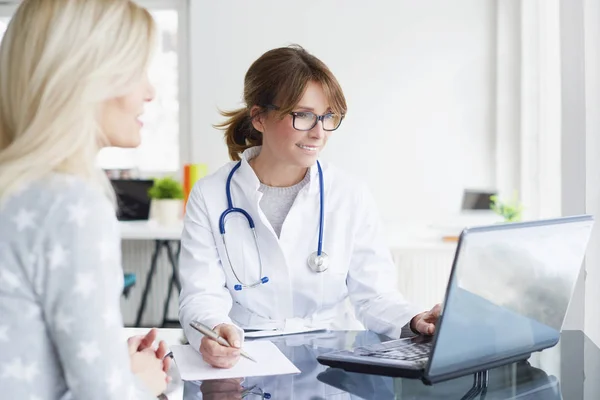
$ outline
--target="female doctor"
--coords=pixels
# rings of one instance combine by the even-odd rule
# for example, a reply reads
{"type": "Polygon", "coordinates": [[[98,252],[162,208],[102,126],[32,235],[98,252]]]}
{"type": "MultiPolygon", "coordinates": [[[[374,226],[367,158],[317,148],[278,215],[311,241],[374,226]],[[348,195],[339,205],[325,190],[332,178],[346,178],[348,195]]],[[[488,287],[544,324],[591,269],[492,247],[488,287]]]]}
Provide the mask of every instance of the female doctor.
{"type": "Polygon", "coordinates": [[[422,314],[406,301],[396,288],[395,266],[382,235],[375,204],[367,189],[353,177],[317,159],[332,133],[339,128],[347,110],[345,98],[339,83],[325,64],[300,47],[292,46],[268,51],[253,63],[246,74],[244,84],[245,108],[223,114],[229,119],[219,126],[224,129],[231,162],[196,184],[188,200],[181,243],[180,270],[182,289],[180,296],[180,320],[190,344],[199,350],[206,362],[216,367],[229,368],[237,362],[244,329],[349,329],[357,318],[366,329],[393,337],[399,337],[404,326],[418,333],[433,334],[440,311],[439,305],[422,314]],[[214,329],[234,346],[229,349],[203,336],[188,325],[195,319],[214,329]],[[346,306],[348,297],[355,313],[346,306]]]}

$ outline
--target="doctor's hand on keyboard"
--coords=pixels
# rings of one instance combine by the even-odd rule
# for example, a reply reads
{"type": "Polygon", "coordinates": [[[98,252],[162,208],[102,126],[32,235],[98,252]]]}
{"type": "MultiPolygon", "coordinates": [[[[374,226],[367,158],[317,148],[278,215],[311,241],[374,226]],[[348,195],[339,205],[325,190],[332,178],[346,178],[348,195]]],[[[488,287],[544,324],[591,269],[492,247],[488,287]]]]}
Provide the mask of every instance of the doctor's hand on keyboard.
{"type": "Polygon", "coordinates": [[[216,341],[206,336],[201,339],[200,352],[202,354],[204,361],[214,367],[221,368],[230,368],[238,363],[240,356],[241,338],[238,330],[235,326],[227,324],[221,324],[214,328],[214,330],[218,335],[226,340],[233,347],[227,347],[220,344],[216,341]]]}
{"type": "Polygon", "coordinates": [[[436,326],[439,318],[441,314],[441,305],[437,304],[429,311],[421,313],[417,315],[411,320],[410,327],[412,331],[419,334],[432,335],[435,333],[436,326]]]}

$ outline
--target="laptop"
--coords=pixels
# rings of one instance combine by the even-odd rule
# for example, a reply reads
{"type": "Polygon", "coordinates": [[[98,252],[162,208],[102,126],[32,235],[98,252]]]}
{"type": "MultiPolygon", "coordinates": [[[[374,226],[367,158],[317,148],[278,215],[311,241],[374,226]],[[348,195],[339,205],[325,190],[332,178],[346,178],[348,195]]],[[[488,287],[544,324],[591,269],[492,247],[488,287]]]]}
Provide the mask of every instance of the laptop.
{"type": "Polygon", "coordinates": [[[594,222],[590,215],[582,215],[527,222],[500,224],[464,229],[460,235],[443,304],[443,310],[434,336],[418,336],[323,354],[317,358],[321,364],[354,372],[420,379],[427,385],[490,369],[529,358],[531,353],[551,347],[557,344],[581,268],[594,222]]]}

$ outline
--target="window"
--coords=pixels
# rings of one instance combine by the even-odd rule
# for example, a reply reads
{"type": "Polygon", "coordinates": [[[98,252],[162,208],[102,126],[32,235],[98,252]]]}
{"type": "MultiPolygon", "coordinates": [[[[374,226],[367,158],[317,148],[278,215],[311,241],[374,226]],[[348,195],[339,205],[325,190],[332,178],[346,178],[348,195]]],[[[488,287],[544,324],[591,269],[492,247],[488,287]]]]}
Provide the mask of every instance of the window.
{"type": "Polygon", "coordinates": [[[1,39],[5,32],[10,18],[6,17],[0,16],[0,39],[1,39]]]}
{"type": "MultiPolygon", "coordinates": [[[[177,172],[180,168],[180,89],[180,59],[179,42],[183,30],[179,20],[181,15],[185,15],[179,8],[182,2],[174,0],[160,2],[160,6],[154,7],[152,3],[146,4],[142,1],[139,2],[148,7],[156,21],[159,30],[157,48],[149,69],[149,77],[156,90],[156,96],[153,102],[146,104],[143,118],[144,124],[142,131],[142,145],[135,149],[126,149],[108,148],[101,151],[98,158],[98,165],[105,169],[135,169],[142,175],[177,172]]],[[[0,39],[4,33],[10,18],[5,12],[0,18],[0,39]]]]}

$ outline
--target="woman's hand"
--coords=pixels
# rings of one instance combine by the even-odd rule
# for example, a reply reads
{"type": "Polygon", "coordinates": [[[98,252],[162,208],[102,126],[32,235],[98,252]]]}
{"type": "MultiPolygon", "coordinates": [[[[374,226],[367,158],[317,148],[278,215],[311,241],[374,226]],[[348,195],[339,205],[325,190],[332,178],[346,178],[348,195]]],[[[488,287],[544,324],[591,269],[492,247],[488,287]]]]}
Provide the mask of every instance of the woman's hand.
{"type": "Polygon", "coordinates": [[[202,355],[205,362],[214,367],[221,368],[231,368],[239,361],[240,355],[241,339],[238,331],[235,326],[228,324],[221,324],[214,328],[214,331],[228,342],[233,347],[226,347],[211,339],[205,336],[202,339],[199,351],[202,355]]]}
{"type": "Polygon", "coordinates": [[[157,396],[161,394],[166,390],[168,381],[167,375],[163,369],[163,361],[157,358],[153,349],[149,348],[142,351],[137,351],[130,356],[132,370],[137,377],[146,385],[153,395],[157,396]]]}
{"type": "Polygon", "coordinates": [[[153,394],[157,396],[163,393],[171,379],[167,374],[171,361],[169,357],[164,358],[167,352],[167,347],[164,341],[160,342],[157,349],[154,349],[153,344],[157,336],[157,329],[152,329],[145,335],[133,336],[128,339],[128,347],[130,358],[132,372],[143,381],[153,394]]]}
{"type": "Polygon", "coordinates": [[[416,333],[427,335],[433,335],[435,332],[438,320],[441,314],[441,305],[437,304],[429,311],[421,313],[412,318],[410,325],[411,330],[416,333]]]}
{"type": "MultiPolygon", "coordinates": [[[[128,339],[128,345],[130,357],[135,351],[142,351],[149,348],[153,348],[153,344],[157,337],[158,329],[153,328],[145,335],[133,336],[128,339]]],[[[168,351],[167,345],[165,341],[160,341],[158,347],[155,351],[156,358],[162,360],[162,367],[164,372],[167,373],[171,363],[171,357],[165,357],[168,351]]]]}

